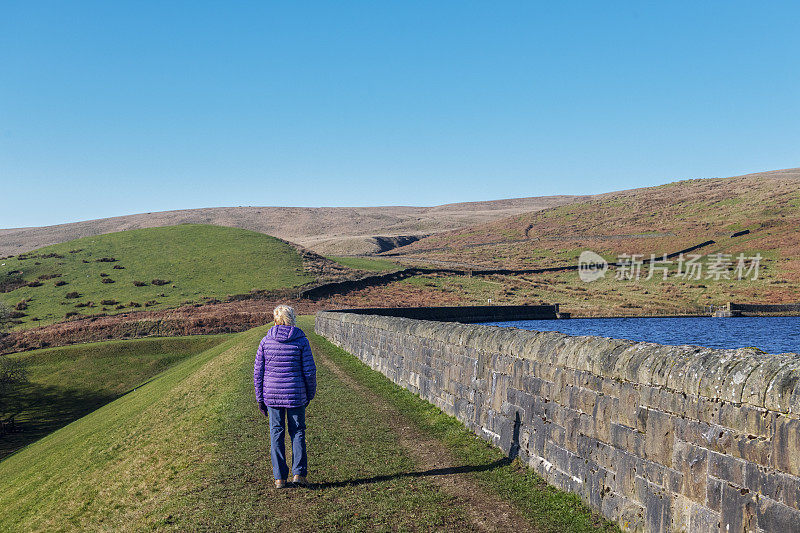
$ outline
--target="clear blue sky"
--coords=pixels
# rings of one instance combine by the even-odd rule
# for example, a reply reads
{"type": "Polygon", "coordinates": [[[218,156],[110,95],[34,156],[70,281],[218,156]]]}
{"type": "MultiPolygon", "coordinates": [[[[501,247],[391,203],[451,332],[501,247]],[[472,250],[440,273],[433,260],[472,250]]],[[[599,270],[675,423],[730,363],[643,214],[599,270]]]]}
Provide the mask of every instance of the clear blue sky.
{"type": "Polygon", "coordinates": [[[41,225],[156,210],[235,205],[418,205],[551,194],[594,193],[663,183],[683,178],[726,176],[800,165],[800,5],[796,2],[427,2],[44,1],[2,1],[0,11],[0,227],[41,225]]]}

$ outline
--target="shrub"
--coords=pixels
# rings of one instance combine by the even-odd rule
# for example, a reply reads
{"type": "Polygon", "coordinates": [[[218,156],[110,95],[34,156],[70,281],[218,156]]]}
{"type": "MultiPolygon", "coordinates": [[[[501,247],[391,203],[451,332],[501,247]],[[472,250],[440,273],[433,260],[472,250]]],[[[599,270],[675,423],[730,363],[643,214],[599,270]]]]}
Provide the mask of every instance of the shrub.
{"type": "Polygon", "coordinates": [[[72,249],[74,250],[70,250],[68,253],[74,254],[83,251],[83,249],[72,249]]]}
{"type": "Polygon", "coordinates": [[[13,319],[23,318],[23,317],[27,316],[24,312],[20,311],[11,311],[8,316],[13,319]]]}
{"type": "Polygon", "coordinates": [[[80,295],[77,291],[74,291],[66,293],[65,298],[71,299],[80,297],[80,295]]]}
{"type": "Polygon", "coordinates": [[[71,311],[66,313],[65,318],[71,318],[71,317],[80,315],[80,313],[75,311],[71,311]]]}
{"type": "Polygon", "coordinates": [[[133,281],[133,285],[137,287],[139,287],[146,286],[147,284],[146,282],[140,281],[133,281]]]}
{"type": "Polygon", "coordinates": [[[37,277],[37,280],[46,280],[61,277],[61,274],[44,274],[37,277]]]}
{"type": "Polygon", "coordinates": [[[26,284],[29,287],[38,287],[44,285],[39,281],[32,281],[26,284]]]}
{"type": "Polygon", "coordinates": [[[83,261],[82,259],[82,263],[90,263],[90,261],[84,259],[83,261]]]}
{"type": "Polygon", "coordinates": [[[151,300],[144,303],[145,307],[154,306],[152,305],[156,305],[159,303],[155,300],[151,300]]]}
{"type": "Polygon", "coordinates": [[[170,281],[161,279],[154,279],[151,281],[152,285],[160,286],[165,285],[170,283],[170,281]]]}
{"type": "Polygon", "coordinates": [[[114,299],[105,299],[101,301],[102,306],[103,305],[114,305],[118,304],[118,301],[114,299]]]}
{"type": "Polygon", "coordinates": [[[127,305],[130,307],[136,308],[141,307],[141,304],[137,302],[132,301],[127,305]]]}
{"type": "Polygon", "coordinates": [[[23,299],[14,306],[14,309],[18,311],[22,311],[26,309],[27,309],[29,300],[27,299],[23,299]]]}
{"type": "Polygon", "coordinates": [[[115,262],[118,260],[112,257],[104,257],[94,260],[97,262],[115,262]]]}
{"type": "Polygon", "coordinates": [[[125,269],[125,267],[120,265],[115,265],[114,264],[113,269],[119,269],[117,270],[125,269]]]}
{"type": "Polygon", "coordinates": [[[108,277],[106,277],[102,279],[102,283],[107,284],[114,283],[116,282],[112,279],[108,277]]]}
{"type": "Polygon", "coordinates": [[[120,304],[116,306],[115,309],[120,310],[120,309],[124,309],[126,306],[124,304],[120,304]]]}
{"type": "Polygon", "coordinates": [[[99,273],[100,277],[107,277],[110,275],[106,273],[100,273],[100,275],[99,273]]]}
{"type": "Polygon", "coordinates": [[[58,287],[63,286],[67,284],[67,282],[62,280],[60,280],[56,282],[55,285],[56,286],[58,287]]]}

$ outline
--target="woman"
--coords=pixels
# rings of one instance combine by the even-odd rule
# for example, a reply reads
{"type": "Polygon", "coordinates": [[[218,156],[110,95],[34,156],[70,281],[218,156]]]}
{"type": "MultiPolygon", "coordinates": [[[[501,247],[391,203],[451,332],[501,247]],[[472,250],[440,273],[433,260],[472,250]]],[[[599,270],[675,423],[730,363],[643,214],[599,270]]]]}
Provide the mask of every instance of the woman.
{"type": "Polygon", "coordinates": [[[286,421],[292,445],[293,463],[292,467],[293,483],[303,486],[307,485],[307,461],[305,437],[305,409],[316,393],[316,369],[309,343],[303,331],[295,326],[295,314],[293,308],[285,305],[278,305],[273,313],[275,324],[261,341],[256,356],[254,368],[254,383],[257,402],[262,413],[269,417],[271,444],[271,459],[276,488],[286,487],[288,471],[285,455],[284,436],[286,421]]]}

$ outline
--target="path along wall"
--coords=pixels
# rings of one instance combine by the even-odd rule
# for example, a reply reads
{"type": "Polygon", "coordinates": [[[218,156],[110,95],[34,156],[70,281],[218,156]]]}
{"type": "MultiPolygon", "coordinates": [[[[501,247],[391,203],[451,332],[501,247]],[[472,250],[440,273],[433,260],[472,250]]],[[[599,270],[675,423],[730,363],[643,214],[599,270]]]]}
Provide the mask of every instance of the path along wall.
{"type": "Polygon", "coordinates": [[[468,428],[535,469],[552,485],[579,494],[582,499],[627,530],[651,531],[736,532],[747,531],[800,532],[800,358],[796,355],[766,355],[751,349],[719,350],[688,346],[674,347],[596,337],[577,337],[556,333],[337,312],[319,312],[316,317],[316,331],[394,381],[462,421],[468,428]]]}

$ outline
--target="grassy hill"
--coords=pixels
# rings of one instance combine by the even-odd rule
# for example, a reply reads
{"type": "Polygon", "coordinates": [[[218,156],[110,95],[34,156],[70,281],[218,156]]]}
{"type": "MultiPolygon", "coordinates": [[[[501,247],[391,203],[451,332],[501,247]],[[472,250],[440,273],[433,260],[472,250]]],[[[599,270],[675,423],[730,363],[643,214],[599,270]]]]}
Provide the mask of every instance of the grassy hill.
{"type": "Polygon", "coordinates": [[[28,384],[14,387],[0,402],[0,418],[6,419],[13,414],[19,431],[0,436],[0,459],[22,447],[110,402],[142,384],[182,359],[204,351],[224,341],[229,335],[213,335],[209,336],[167,337],[103,342],[37,350],[6,357],[24,362],[28,371],[28,384]]]}
{"type": "Polygon", "coordinates": [[[0,300],[16,310],[17,327],[42,325],[62,320],[66,317],[102,313],[113,314],[146,307],[160,309],[248,292],[254,289],[270,290],[298,286],[313,281],[313,277],[304,271],[302,258],[292,246],[273,237],[248,230],[206,225],[181,225],[168,227],[132,230],[78,239],[0,261],[0,300]]]}
{"type": "Polygon", "coordinates": [[[319,390],[307,413],[312,490],[293,489],[277,492],[272,487],[266,421],[256,408],[252,388],[252,365],[255,348],[266,328],[250,330],[172,366],[148,383],[0,461],[0,530],[220,531],[258,529],[373,531],[421,529],[463,531],[478,530],[471,518],[473,496],[512,504],[526,528],[542,532],[616,530],[587,511],[577,496],[560,493],[542,484],[541,479],[504,460],[502,453],[480,441],[454,420],[311,333],[313,320],[303,319],[300,325],[309,335],[318,365],[319,390]],[[435,473],[420,467],[398,428],[413,426],[441,438],[430,446],[446,446],[466,472],[458,475],[473,491],[456,497],[437,483],[435,473]]]}
{"type": "Polygon", "coordinates": [[[457,203],[430,207],[396,206],[364,207],[255,207],[251,206],[207,208],[145,213],[43,227],[0,229],[0,256],[15,255],[48,245],[60,243],[83,237],[134,229],[189,224],[209,224],[246,229],[276,236],[326,255],[342,255],[378,252],[382,249],[378,237],[425,235],[507,217],[516,214],[564,204],[583,197],[565,196],[545,196],[489,201],[457,203]]]}
{"type": "MultiPolygon", "coordinates": [[[[534,268],[576,264],[581,251],[593,250],[612,262],[621,254],[663,255],[712,239],[716,243],[696,252],[705,255],[718,253],[750,257],[759,252],[763,258],[758,280],[749,282],[726,279],[710,279],[688,280],[679,278],[619,281],[614,279],[614,270],[604,280],[589,284],[580,281],[576,272],[542,275],[493,277],[494,289],[460,293],[463,302],[485,301],[490,296],[496,304],[546,301],[564,303],[568,310],[585,314],[631,314],[696,311],[731,300],[777,303],[796,301],[800,288],[800,169],[728,178],[679,181],[659,186],[607,194],[587,200],[429,237],[393,251],[393,259],[476,268],[534,268]],[[749,229],[749,234],[736,237],[731,235],[749,229]]],[[[440,279],[429,282],[443,287],[452,285],[440,279]]]]}

